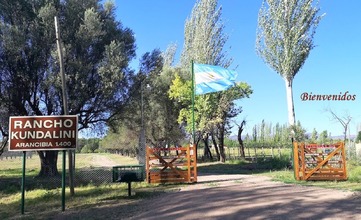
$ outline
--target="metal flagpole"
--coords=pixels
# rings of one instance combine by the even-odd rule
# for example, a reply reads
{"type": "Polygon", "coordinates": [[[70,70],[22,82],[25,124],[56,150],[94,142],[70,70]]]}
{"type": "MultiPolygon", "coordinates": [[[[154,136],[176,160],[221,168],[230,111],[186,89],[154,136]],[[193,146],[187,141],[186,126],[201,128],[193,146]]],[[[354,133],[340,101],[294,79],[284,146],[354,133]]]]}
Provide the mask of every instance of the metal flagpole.
{"type": "Polygon", "coordinates": [[[192,83],[192,87],[191,85],[192,91],[192,135],[193,143],[191,144],[195,144],[195,115],[194,111],[195,99],[195,87],[194,82],[195,84],[194,79],[194,62],[192,59],[191,63],[191,67],[192,83]]]}

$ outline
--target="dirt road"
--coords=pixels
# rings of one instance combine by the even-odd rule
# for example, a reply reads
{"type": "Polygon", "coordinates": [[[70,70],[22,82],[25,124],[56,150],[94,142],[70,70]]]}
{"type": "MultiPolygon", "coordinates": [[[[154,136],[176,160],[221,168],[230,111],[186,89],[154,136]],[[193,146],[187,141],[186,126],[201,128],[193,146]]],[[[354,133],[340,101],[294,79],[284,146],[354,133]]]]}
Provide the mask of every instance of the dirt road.
{"type": "Polygon", "coordinates": [[[156,196],[142,200],[130,200],[127,205],[121,205],[116,203],[101,205],[79,211],[74,211],[69,210],[55,217],[55,219],[100,219],[167,220],[182,219],[180,220],[205,219],[249,219],[253,220],[260,219],[353,219],[361,219],[361,198],[360,194],[351,192],[279,183],[271,181],[268,177],[248,175],[200,175],[197,184],[189,185],[170,192],[160,194],[156,196]]]}
{"type": "Polygon", "coordinates": [[[130,219],[184,219],[188,220],[193,219],[305,219],[361,219],[361,198],[356,193],[335,190],[284,184],[271,181],[268,177],[245,175],[208,175],[199,177],[199,183],[182,189],[178,192],[173,192],[151,200],[141,205],[145,209],[139,214],[130,219]]]}

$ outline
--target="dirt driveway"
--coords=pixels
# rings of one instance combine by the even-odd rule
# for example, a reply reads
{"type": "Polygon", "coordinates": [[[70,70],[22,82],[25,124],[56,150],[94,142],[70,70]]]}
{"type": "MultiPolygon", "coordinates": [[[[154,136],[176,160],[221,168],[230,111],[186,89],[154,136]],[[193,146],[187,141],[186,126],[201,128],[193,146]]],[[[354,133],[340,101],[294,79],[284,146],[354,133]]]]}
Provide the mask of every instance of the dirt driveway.
{"type": "Polygon", "coordinates": [[[138,220],[142,219],[157,220],[167,219],[166,220],[182,219],[186,220],[197,219],[315,219],[361,219],[361,198],[359,194],[351,192],[279,183],[270,181],[269,177],[249,175],[201,175],[198,182],[199,183],[180,188],[179,190],[166,193],[140,201],[135,201],[126,207],[120,207],[115,204],[114,205],[105,207],[101,205],[91,210],[83,210],[73,215],[69,212],[61,217],[68,219],[131,219],[138,220]]]}
{"type": "Polygon", "coordinates": [[[247,175],[207,175],[199,177],[199,183],[182,189],[178,192],[172,192],[150,201],[146,201],[147,205],[142,205],[144,209],[142,213],[131,218],[132,219],[187,219],[185,220],[194,219],[361,219],[361,200],[359,196],[351,192],[346,192],[334,190],[285,184],[271,181],[268,177],[247,175]]]}

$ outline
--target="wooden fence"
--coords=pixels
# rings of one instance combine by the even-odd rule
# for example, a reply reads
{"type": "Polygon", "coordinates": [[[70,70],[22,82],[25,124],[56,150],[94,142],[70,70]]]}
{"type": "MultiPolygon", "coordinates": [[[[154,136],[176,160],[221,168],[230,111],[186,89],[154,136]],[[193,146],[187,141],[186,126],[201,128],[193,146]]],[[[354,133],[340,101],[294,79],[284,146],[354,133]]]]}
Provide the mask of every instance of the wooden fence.
{"type": "Polygon", "coordinates": [[[190,183],[197,182],[197,169],[196,152],[196,148],[194,145],[190,145],[186,147],[153,148],[149,147],[146,148],[146,178],[148,183],[190,183]]]}
{"type": "MultiPolygon", "coordinates": [[[[246,145],[245,150],[244,148],[245,155],[245,159],[253,161],[258,161],[256,160],[260,159],[279,158],[283,156],[290,156],[291,154],[291,148],[283,148],[279,146],[273,146],[267,147],[269,146],[261,147],[250,147],[246,145]]],[[[243,159],[241,158],[240,149],[237,147],[233,147],[231,148],[225,147],[225,151],[226,159],[229,160],[234,160],[243,159]]],[[[213,146],[210,149],[212,157],[213,158],[205,157],[204,154],[204,148],[201,148],[197,150],[198,155],[197,159],[199,160],[197,161],[208,161],[210,160],[217,161],[217,155],[215,150],[213,146]]]]}

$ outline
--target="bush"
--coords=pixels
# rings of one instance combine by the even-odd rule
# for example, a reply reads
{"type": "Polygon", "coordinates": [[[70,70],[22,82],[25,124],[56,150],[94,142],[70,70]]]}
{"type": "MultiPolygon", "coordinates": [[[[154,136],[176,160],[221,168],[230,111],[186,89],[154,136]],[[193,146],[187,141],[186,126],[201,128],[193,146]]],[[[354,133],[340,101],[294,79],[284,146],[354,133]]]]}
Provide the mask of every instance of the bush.
{"type": "Polygon", "coordinates": [[[358,163],[358,162],[354,160],[349,160],[347,164],[348,176],[348,181],[353,182],[361,182],[361,167],[358,163]]]}
{"type": "Polygon", "coordinates": [[[93,153],[92,148],[88,145],[86,145],[81,149],[81,153],[93,153]]]}

